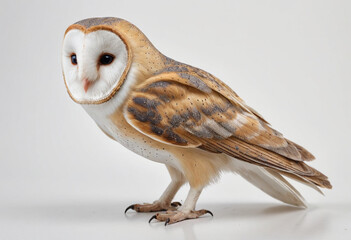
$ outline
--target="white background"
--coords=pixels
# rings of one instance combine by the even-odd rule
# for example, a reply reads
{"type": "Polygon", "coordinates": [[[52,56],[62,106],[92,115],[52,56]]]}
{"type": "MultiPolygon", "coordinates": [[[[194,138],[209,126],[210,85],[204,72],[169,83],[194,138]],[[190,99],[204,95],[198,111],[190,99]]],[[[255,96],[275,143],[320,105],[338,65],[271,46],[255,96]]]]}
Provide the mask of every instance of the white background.
{"type": "MultiPolygon", "coordinates": [[[[0,54],[0,239],[240,239],[351,239],[351,213],[350,178],[351,158],[350,150],[351,96],[351,1],[324,1],[318,0],[278,1],[130,1],[117,0],[105,1],[21,1],[1,0],[0,5],[1,35],[0,54]],[[152,214],[123,213],[125,207],[133,203],[150,202],[156,200],[170,181],[165,167],[142,158],[124,148],[104,135],[79,105],[75,104],[66,93],[61,72],[60,51],[64,30],[77,20],[95,16],[113,16],[125,18],[140,28],[161,52],[172,58],[206,70],[220,78],[235,90],[246,102],[257,110],[278,130],[313,153],[317,159],[312,165],[329,176],[334,188],[325,192],[325,197],[306,187],[296,184],[310,204],[308,210],[299,210],[283,204],[267,196],[236,175],[225,174],[220,182],[205,189],[198,203],[198,207],[213,210],[214,218],[208,217],[164,227],[162,223],[146,223],[152,214]]],[[[187,185],[176,195],[176,200],[184,201],[188,189],[187,185]]]]}

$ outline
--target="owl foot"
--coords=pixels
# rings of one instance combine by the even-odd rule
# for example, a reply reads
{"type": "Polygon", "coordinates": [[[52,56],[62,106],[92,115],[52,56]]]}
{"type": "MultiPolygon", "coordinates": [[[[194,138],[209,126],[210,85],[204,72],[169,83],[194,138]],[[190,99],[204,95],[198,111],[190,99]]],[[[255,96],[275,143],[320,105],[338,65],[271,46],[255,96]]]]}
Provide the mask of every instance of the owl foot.
{"type": "Polygon", "coordinates": [[[203,215],[209,213],[212,217],[213,215],[211,211],[203,209],[202,210],[194,211],[168,211],[164,213],[158,213],[154,215],[150,218],[149,223],[154,219],[157,219],[158,221],[165,222],[165,226],[169,224],[171,224],[185,220],[189,219],[193,219],[198,218],[203,215]]]}
{"type": "Polygon", "coordinates": [[[132,209],[137,212],[149,212],[168,211],[176,211],[179,206],[181,206],[181,203],[179,202],[173,202],[169,204],[163,202],[157,201],[153,202],[155,203],[149,204],[133,204],[126,208],[125,212],[126,214],[129,209],[132,209]]]}

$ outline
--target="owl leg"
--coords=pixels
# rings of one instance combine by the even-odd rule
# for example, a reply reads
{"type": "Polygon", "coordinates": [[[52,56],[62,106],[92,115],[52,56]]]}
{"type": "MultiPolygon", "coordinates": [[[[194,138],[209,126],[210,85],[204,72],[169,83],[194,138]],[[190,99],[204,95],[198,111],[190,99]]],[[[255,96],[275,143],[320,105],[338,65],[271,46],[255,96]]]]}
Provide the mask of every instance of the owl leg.
{"type": "Polygon", "coordinates": [[[159,199],[150,204],[136,204],[130,205],[127,209],[126,207],[125,214],[129,209],[133,209],[137,212],[155,212],[159,211],[176,210],[180,205],[181,207],[181,203],[177,202],[171,202],[175,195],[183,184],[185,183],[185,179],[182,173],[176,169],[172,167],[168,166],[166,166],[170,174],[171,178],[171,182],[166,189],[159,199]]]}
{"type": "Polygon", "coordinates": [[[182,221],[188,219],[194,219],[208,213],[213,216],[213,214],[209,211],[204,209],[200,210],[194,210],[195,208],[196,203],[201,193],[202,189],[203,188],[195,188],[191,187],[189,191],[188,195],[183,205],[178,210],[174,211],[168,211],[164,213],[158,213],[150,218],[149,223],[154,219],[165,222],[165,225],[174,223],[182,221]]]}

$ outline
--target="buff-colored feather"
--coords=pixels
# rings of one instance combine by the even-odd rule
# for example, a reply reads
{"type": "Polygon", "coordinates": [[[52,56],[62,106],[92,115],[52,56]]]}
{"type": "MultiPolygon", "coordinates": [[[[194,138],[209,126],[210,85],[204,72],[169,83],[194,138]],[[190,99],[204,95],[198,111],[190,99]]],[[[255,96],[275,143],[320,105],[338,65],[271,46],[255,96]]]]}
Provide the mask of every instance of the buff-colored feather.
{"type": "Polygon", "coordinates": [[[223,153],[250,163],[295,175],[301,176],[320,187],[331,188],[326,176],[303,162],[314,159],[313,155],[300,146],[285,138],[282,134],[270,127],[268,123],[257,113],[249,107],[227,86],[211,75],[190,66],[173,62],[174,66],[168,67],[138,86],[129,99],[125,111],[125,115],[129,123],[140,131],[163,143],[191,148],[198,147],[213,152],[223,153]]]}

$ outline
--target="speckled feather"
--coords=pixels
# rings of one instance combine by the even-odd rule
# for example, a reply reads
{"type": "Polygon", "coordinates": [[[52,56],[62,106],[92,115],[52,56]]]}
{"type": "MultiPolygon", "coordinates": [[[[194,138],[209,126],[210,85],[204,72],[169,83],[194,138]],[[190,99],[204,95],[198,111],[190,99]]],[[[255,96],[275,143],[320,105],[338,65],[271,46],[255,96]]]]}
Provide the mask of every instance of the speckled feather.
{"type": "Polygon", "coordinates": [[[249,107],[226,85],[211,75],[201,70],[171,60],[172,65],[165,68],[138,86],[131,96],[126,106],[125,115],[129,123],[145,134],[161,142],[186,147],[198,147],[208,151],[227,154],[234,157],[254,164],[305,177],[317,185],[323,187],[331,187],[326,176],[302,162],[314,159],[313,155],[300,146],[284,138],[282,134],[273,129],[259,114],[249,107]]]}

